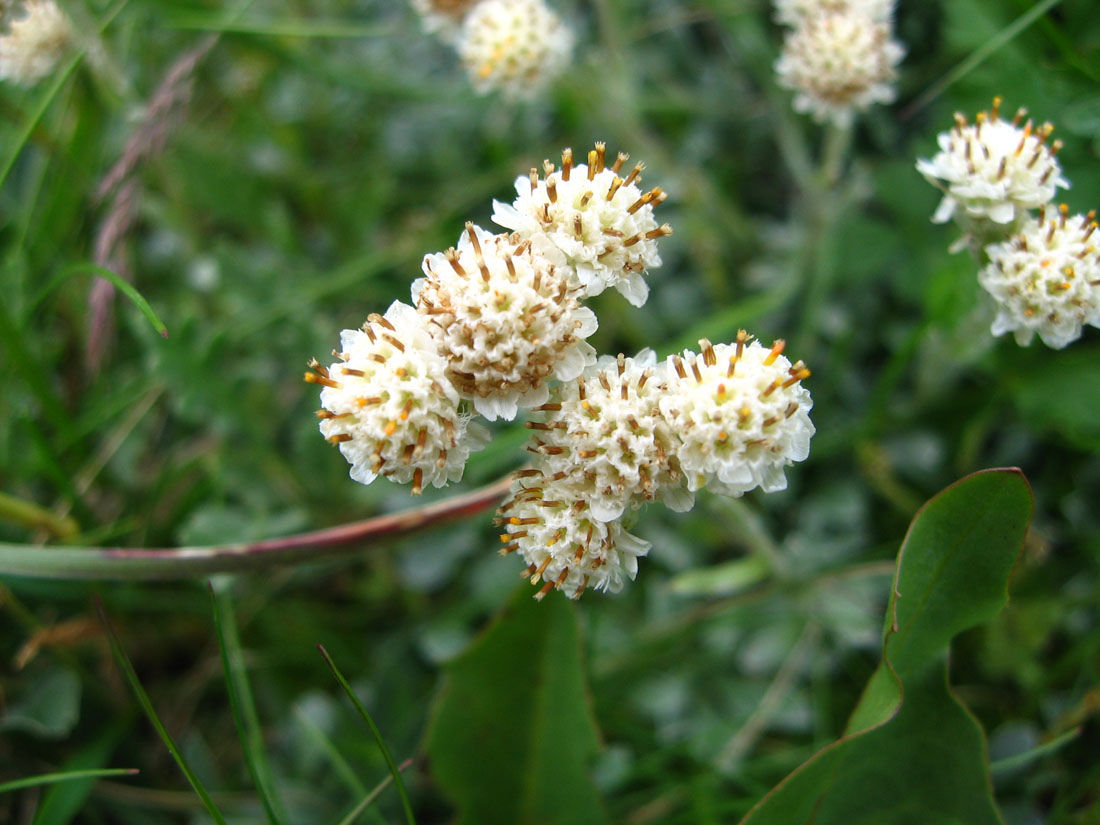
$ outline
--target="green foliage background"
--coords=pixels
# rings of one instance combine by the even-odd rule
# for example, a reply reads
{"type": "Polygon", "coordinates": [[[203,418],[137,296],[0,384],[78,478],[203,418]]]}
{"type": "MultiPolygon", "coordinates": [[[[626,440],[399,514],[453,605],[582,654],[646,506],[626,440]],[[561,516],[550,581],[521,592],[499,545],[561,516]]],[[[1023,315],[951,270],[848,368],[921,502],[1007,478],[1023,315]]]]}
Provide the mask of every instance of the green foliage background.
{"type": "MultiPolygon", "coordinates": [[[[448,48],[424,33],[404,2],[262,2],[242,10],[187,2],[73,0],[85,57],[30,91],[0,87],[0,323],[0,491],[46,509],[63,540],[142,547],[216,543],[287,534],[411,506],[407,488],[351,483],[345,462],[315,432],[316,389],[300,382],[305,361],[334,347],[339,331],[407,296],[423,255],[453,245],[466,219],[488,226],[492,198],[510,200],[514,177],[568,145],[579,151],[598,139],[647,163],[646,181],[671,193],[659,213],[674,226],[642,310],[609,293],[594,299],[600,352],[674,351],[703,337],[728,341],[741,325],[810,364],[816,432],[809,461],[788,470],[789,490],[732,501],[704,495],[690,515],[649,508],[633,530],[654,543],[636,582],[619,596],[513,609],[571,637],[533,635],[532,650],[563,650],[565,695],[589,698],[565,724],[571,746],[544,754],[550,781],[592,752],[592,786],[540,788],[575,802],[599,792],[602,809],[579,822],[712,823],[737,821],[789,772],[841,735],[881,657],[881,634],[897,549],[918,506],[960,476],[990,466],[1020,466],[1036,491],[1033,526],[1010,578],[1010,606],[956,639],[949,673],[956,692],[988,734],[996,800],[1007,823],[1100,823],[1100,413],[1100,333],[1091,329],[1065,352],[989,338],[989,313],[968,256],[947,254],[955,230],[928,222],[938,196],[913,170],[954,113],[985,108],[995,93],[1057,126],[1073,212],[1100,206],[1100,20],[1088,0],[1066,0],[930,98],[927,90],[1032,7],[1030,0],[900,0],[897,37],[907,44],[897,102],[859,120],[844,192],[823,200],[806,182],[820,151],[821,129],[794,113],[771,75],[781,35],[764,0],[558,0],[554,5],[579,35],[574,68],[531,105],[474,96],[448,48]],[[108,354],[100,370],[87,365],[89,275],[84,271],[111,206],[94,195],[169,65],[212,31],[221,36],[197,70],[192,100],[158,155],[139,165],[137,221],[124,243],[123,262],[170,334],[163,340],[130,302],[117,298],[108,354]]],[[[261,747],[294,824],[335,823],[388,774],[381,754],[314,648],[323,642],[370,710],[398,761],[418,757],[406,776],[420,823],[453,821],[456,788],[513,799],[518,789],[491,763],[436,774],[423,757],[431,718],[447,719],[439,686],[477,658],[473,642],[514,597],[519,562],[499,559],[489,514],[338,560],[244,576],[218,585],[235,619],[261,731],[244,745],[236,733],[206,583],[98,584],[4,578],[0,587],[0,781],[80,767],[140,768],[140,777],[77,781],[0,795],[0,822],[202,822],[205,814],[113,663],[92,603],[98,593],[163,722],[230,822],[263,821],[246,757],[261,747]]],[[[523,433],[511,427],[469,465],[463,490],[519,466],[523,433]]],[[[0,542],[35,543],[52,537],[39,524],[0,520],[0,542]]],[[[399,822],[402,805],[390,790],[359,821],[399,822]]],[[[527,672],[521,644],[513,677],[527,672]]]]}

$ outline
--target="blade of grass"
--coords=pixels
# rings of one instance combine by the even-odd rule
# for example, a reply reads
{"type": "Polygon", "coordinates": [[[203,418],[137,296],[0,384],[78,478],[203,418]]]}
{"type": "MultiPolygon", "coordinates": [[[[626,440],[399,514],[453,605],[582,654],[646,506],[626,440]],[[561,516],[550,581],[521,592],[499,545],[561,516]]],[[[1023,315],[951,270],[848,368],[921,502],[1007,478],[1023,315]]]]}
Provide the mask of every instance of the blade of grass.
{"type": "Polygon", "coordinates": [[[318,648],[332,672],[359,714],[364,720],[371,731],[383,756],[386,761],[402,802],[408,825],[415,825],[415,819],[407,792],[398,767],[376,724],[347,681],[340,671],[324,646],[319,644],[318,648]]]}
{"type": "Polygon", "coordinates": [[[990,766],[991,772],[994,776],[1010,772],[1025,766],[1054,752],[1076,739],[1081,733],[1081,728],[1075,728],[1064,733],[1047,742],[1025,752],[1017,754],[992,762],[990,766]]]}
{"type": "Polygon", "coordinates": [[[352,794],[358,797],[366,795],[367,791],[346,760],[329,737],[305,712],[300,705],[295,705],[294,712],[295,719],[305,734],[327,757],[333,771],[343,782],[352,794]]]}
{"type": "MultiPolygon", "coordinates": [[[[376,785],[374,789],[361,800],[345,817],[341,819],[337,825],[352,825],[359,816],[369,808],[383,791],[394,781],[392,775],[386,777],[376,785]]],[[[400,771],[406,770],[412,765],[414,760],[409,758],[398,767],[400,771]]]]}
{"type": "Polygon", "coordinates": [[[105,629],[112,652],[118,664],[147,718],[153,726],[213,820],[218,825],[227,825],[224,817],[213,801],[205,787],[192,770],[170,734],[164,726],[154,708],[106,615],[103,603],[96,597],[96,610],[105,629]]]}
{"type": "Polygon", "coordinates": [[[0,794],[25,788],[83,779],[117,776],[135,775],[141,772],[135,768],[127,768],[125,769],[103,769],[81,770],[43,774],[12,781],[0,784],[0,794]]]}
{"type": "Polygon", "coordinates": [[[63,540],[75,537],[79,532],[79,528],[75,521],[68,517],[58,517],[46,509],[36,504],[0,491],[0,519],[31,529],[44,529],[56,538],[63,540]]]}
{"type": "Polygon", "coordinates": [[[276,20],[227,22],[222,15],[182,15],[168,21],[167,25],[172,28],[188,30],[214,31],[219,33],[300,38],[357,38],[387,36],[395,33],[395,26],[363,25],[348,21],[330,20],[276,20]]]}
{"type": "Polygon", "coordinates": [[[979,66],[996,51],[1005,45],[1062,1],[1060,0],[1042,0],[983,44],[933,84],[900,114],[900,121],[906,121],[934,100],[948,88],[979,66]]]}
{"type": "Polygon", "coordinates": [[[89,262],[82,262],[67,268],[45,287],[32,299],[32,306],[37,306],[64,282],[78,274],[92,274],[107,279],[132,302],[142,313],[154,328],[164,337],[168,337],[168,331],[148,302],[134,286],[110,270],[89,262]]]}
{"type": "Polygon", "coordinates": [[[232,712],[248,770],[268,818],[273,825],[287,825],[288,819],[281,800],[276,793],[276,784],[265,752],[262,733],[254,700],[247,677],[238,630],[227,582],[217,584],[208,582],[216,629],[232,712]]]}

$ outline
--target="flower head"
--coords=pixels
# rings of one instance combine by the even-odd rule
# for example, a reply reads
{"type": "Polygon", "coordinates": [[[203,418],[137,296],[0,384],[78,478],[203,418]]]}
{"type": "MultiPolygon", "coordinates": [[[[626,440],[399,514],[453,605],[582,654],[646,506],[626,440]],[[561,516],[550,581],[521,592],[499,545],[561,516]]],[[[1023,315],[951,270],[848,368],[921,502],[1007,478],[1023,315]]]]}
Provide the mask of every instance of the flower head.
{"type": "Polygon", "coordinates": [[[737,496],[758,486],[768,493],[786,488],[785,465],[807,458],[810,438],[816,432],[808,414],[813,404],[809,392],[799,383],[811,373],[800,360],[793,365],[781,354],[785,343],[779,340],[769,349],[752,340],[742,329],[733,345],[700,342],[700,355],[690,351],[668,358],[668,389],[660,403],[661,411],[678,437],[680,445],[677,457],[692,491],[705,485],[721,494],[737,496]]]}
{"type": "Polygon", "coordinates": [[[527,482],[522,472],[513,484],[509,497],[501,507],[497,523],[506,527],[501,536],[503,554],[518,552],[528,565],[522,574],[536,584],[540,579],[545,583],[535,597],[541,599],[552,588],[560,589],[572,599],[578,598],[587,588],[619,593],[627,579],[633,580],[637,572],[637,558],[648,553],[650,544],[628,533],[618,521],[605,522],[592,517],[586,499],[570,497],[568,489],[563,489],[550,480],[527,482]]]}
{"type": "Polygon", "coordinates": [[[855,111],[867,109],[871,104],[893,102],[895,94],[896,67],[904,55],[904,48],[892,38],[889,24],[875,19],[872,15],[852,10],[839,12],[820,12],[801,19],[786,39],[776,69],[779,85],[795,91],[794,107],[797,112],[810,112],[817,121],[829,121],[842,126],[850,125],[855,111]]]}
{"type": "Polygon", "coordinates": [[[675,455],[674,437],[658,406],[666,388],[661,377],[656,374],[654,353],[646,350],[636,358],[605,358],[575,381],[556,386],[551,402],[542,407],[542,420],[525,423],[534,435],[528,450],[540,457],[535,466],[541,478],[554,479],[558,486],[572,490],[572,496],[587,501],[593,518],[605,522],[618,519],[628,507],[638,507],[642,501],[662,500],[677,511],[690,509],[694,496],[684,488],[675,455]]]}
{"type": "Polygon", "coordinates": [[[1044,208],[1038,220],[1029,219],[1019,233],[1006,241],[985,247],[990,261],[979,274],[980,284],[997,300],[998,312],[992,326],[994,336],[1012,331],[1019,345],[1028,346],[1036,332],[1047,346],[1060,349],[1080,337],[1083,325],[1100,326],[1100,252],[1097,248],[1095,212],[1067,218],[1068,209],[1063,205],[1058,214],[1048,219],[1044,208]]]}
{"type": "Polygon", "coordinates": [[[893,19],[895,0],[774,0],[775,14],[777,22],[796,28],[806,19],[824,13],[842,14],[847,13],[863,14],[878,23],[890,23],[893,19]]]}
{"type": "Polygon", "coordinates": [[[454,40],[458,35],[463,20],[478,0],[411,0],[413,7],[421,17],[425,30],[431,33],[437,33],[447,40],[454,40]]]}
{"type": "Polygon", "coordinates": [[[518,408],[537,406],[548,399],[548,379],[571,380],[596,359],[595,350],[583,340],[597,329],[597,318],[591,310],[578,304],[577,290],[569,285],[564,270],[514,235],[492,235],[469,223],[456,248],[424,257],[423,269],[426,277],[413,284],[413,295],[418,309],[428,319],[440,353],[448,360],[447,376],[464,397],[473,399],[475,409],[489,419],[514,419],[518,408]]]}
{"type": "Polygon", "coordinates": [[[8,14],[15,4],[5,4],[4,14],[0,16],[9,18],[6,22],[0,18],[0,31],[6,24],[8,32],[0,36],[0,80],[9,80],[20,85],[31,85],[49,73],[67,48],[72,38],[72,31],[68,18],[52,0],[27,0],[23,5],[25,12],[22,16],[8,14]]]}
{"type": "Polygon", "coordinates": [[[517,197],[512,206],[494,201],[493,221],[525,238],[542,239],[563,254],[576,282],[592,297],[613,286],[635,307],[644,304],[648,296],[648,286],[641,276],[647,269],[661,265],[656,240],[673,232],[668,225],[657,225],[653,208],[665,200],[667,194],[658,186],[644,193],[639,187],[644,164],[638,163],[625,178],[619,174],[628,157],[620,153],[612,166],[605,166],[605,144],[598,142],[588,154],[588,163],[574,166],[572,149],[563,151],[561,169],[556,171],[549,161],[544,161],[544,179],[540,179],[536,169],[516,180],[517,197]]]}
{"type": "Polygon", "coordinates": [[[484,446],[489,434],[459,411],[459,395],[446,377],[447,362],[435,351],[435,344],[420,315],[411,307],[395,301],[383,316],[372,315],[362,329],[342,331],[339,361],[326,368],[314,361],[305,380],[321,385],[320,432],[339,448],[352,467],[351,478],[368,485],[380,474],[400,483],[412,483],[414,496],[427,484],[438,487],[461,478],[468,455],[484,446]]]}
{"type": "Polygon", "coordinates": [[[1046,142],[1054,128],[1048,123],[1036,128],[1030,119],[1021,126],[1027,110],[1021,108],[1013,120],[1007,121],[999,116],[1000,98],[995,98],[990,113],[980,112],[971,125],[962,114],[955,114],[955,128],[938,136],[939,151],[931,160],[919,159],[916,168],[928,181],[942,190],[944,196],[932,219],[936,223],[947,222],[960,209],[969,217],[986,219],[998,224],[1008,224],[1017,218],[1020,212],[1040,207],[1052,200],[1058,187],[1069,188],[1056,157],[1061,141],[1046,142]]]}
{"type": "Polygon", "coordinates": [[[573,44],[573,34],[542,0],[481,0],[467,14],[458,35],[456,48],[476,90],[481,93],[497,90],[512,99],[532,99],[552,80],[563,72],[570,60],[573,44]]]}

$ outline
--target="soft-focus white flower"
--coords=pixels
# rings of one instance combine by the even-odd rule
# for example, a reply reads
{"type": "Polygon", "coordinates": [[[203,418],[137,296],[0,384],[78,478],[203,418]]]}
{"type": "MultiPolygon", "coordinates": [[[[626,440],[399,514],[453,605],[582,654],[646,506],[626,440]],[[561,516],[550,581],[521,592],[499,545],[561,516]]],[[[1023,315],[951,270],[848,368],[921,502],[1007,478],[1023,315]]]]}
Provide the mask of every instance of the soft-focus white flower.
{"type": "Polygon", "coordinates": [[[314,362],[305,380],[322,385],[320,432],[339,448],[352,467],[350,477],[367,485],[380,474],[400,483],[413,483],[412,494],[419,494],[424,485],[441,486],[461,478],[469,454],[482,448],[488,439],[488,432],[459,411],[459,395],[446,376],[447,362],[439,354],[423,319],[413,307],[395,301],[383,316],[372,315],[362,329],[342,331],[340,360],[326,368],[314,362]]]}
{"type": "Polygon", "coordinates": [[[895,7],[895,0],[774,0],[776,22],[797,28],[806,18],[825,13],[851,13],[862,14],[879,23],[892,23],[895,7]]]}
{"type": "Polygon", "coordinates": [[[413,7],[421,17],[425,30],[431,33],[437,34],[445,40],[452,41],[457,39],[463,20],[478,0],[411,0],[413,7]]]}
{"type": "Polygon", "coordinates": [[[1047,219],[1045,209],[1038,220],[1029,219],[1020,232],[1006,241],[985,247],[990,261],[979,274],[979,282],[998,302],[998,313],[992,325],[992,333],[997,336],[1012,331],[1019,346],[1028,346],[1036,332],[1047,346],[1060,349],[1080,337],[1083,325],[1100,326],[1100,252],[1097,248],[1095,212],[1068,217],[1064,205],[1058,215],[1047,219]]]}
{"type": "Polygon", "coordinates": [[[786,488],[785,465],[807,458],[810,439],[815,429],[808,416],[813,403],[809,393],[799,382],[811,374],[801,361],[792,365],[782,354],[783,342],[779,341],[769,350],[740,330],[736,343],[712,345],[706,340],[700,341],[700,355],[686,350],[681,358],[675,355],[668,359],[668,389],[660,403],[661,411],[680,440],[678,459],[691,491],[706,485],[712,491],[735,497],[758,486],[768,493],[786,488]]]}
{"type": "Polygon", "coordinates": [[[637,572],[637,558],[647,554],[651,544],[628,533],[619,521],[603,522],[593,517],[584,498],[570,498],[570,491],[560,487],[551,479],[527,480],[522,474],[514,483],[509,497],[500,508],[498,522],[507,530],[501,536],[503,554],[518,552],[529,566],[522,572],[534,584],[541,580],[545,583],[535,597],[540,599],[552,588],[560,589],[573,600],[587,588],[619,593],[627,580],[633,580],[637,572]]]}
{"type": "Polygon", "coordinates": [[[456,48],[476,91],[483,93],[495,90],[512,99],[532,99],[553,79],[562,73],[569,64],[573,46],[573,34],[542,0],[481,0],[467,14],[457,38],[456,48]]]}
{"type": "Polygon", "coordinates": [[[549,161],[544,162],[545,179],[539,179],[537,169],[516,180],[517,199],[510,206],[494,200],[494,222],[536,242],[546,241],[563,254],[576,282],[592,297],[613,286],[634,306],[642,306],[648,297],[648,286],[642,276],[646,270],[661,265],[656,240],[673,232],[668,225],[657,225],[653,209],[667,197],[659,186],[644,193],[638,186],[643,165],[638,163],[624,179],[619,173],[628,156],[620,154],[612,166],[605,167],[605,145],[598,142],[588,156],[588,163],[574,166],[572,150],[563,151],[561,169],[556,171],[549,161]]]}
{"type": "Polygon", "coordinates": [[[895,98],[896,67],[904,55],[904,47],[891,37],[891,26],[863,12],[821,12],[802,19],[798,27],[786,37],[781,55],[775,66],[779,85],[795,91],[794,106],[796,111],[810,113],[819,122],[830,121],[840,126],[849,126],[856,110],[866,110],[871,104],[892,102],[895,98]]]}
{"type": "Polygon", "coordinates": [[[1011,122],[999,116],[1000,98],[995,98],[990,113],[980,112],[971,125],[962,114],[955,114],[955,128],[938,136],[939,152],[931,159],[918,159],[917,169],[928,181],[942,190],[945,194],[932,219],[936,223],[949,221],[960,208],[968,217],[985,218],[997,224],[1008,224],[1017,218],[1020,212],[1044,206],[1053,199],[1058,187],[1068,188],[1069,184],[1063,177],[1056,155],[1062,144],[1057,140],[1048,146],[1046,141],[1054,128],[1048,123],[1035,129],[1031,120],[1020,126],[1027,112],[1022,108],[1011,122]]]}
{"type": "Polygon", "coordinates": [[[68,18],[52,0],[27,0],[22,5],[24,12],[8,16],[7,32],[0,37],[0,80],[8,80],[20,85],[31,85],[49,73],[66,50],[72,38],[72,30],[68,18]]]}
{"type": "Polygon", "coordinates": [[[545,478],[555,478],[558,486],[587,501],[593,518],[603,522],[619,519],[626,508],[639,506],[642,501],[660,499],[674,510],[685,511],[692,507],[694,495],[685,489],[675,456],[675,438],[658,407],[666,390],[663,378],[656,374],[654,353],[647,350],[635,358],[605,358],[575,381],[556,386],[550,402],[543,407],[542,421],[528,421],[526,426],[534,431],[529,451],[540,457],[535,466],[545,478]]]}
{"type": "Polygon", "coordinates": [[[547,401],[549,379],[572,380],[597,359],[594,349],[584,340],[598,328],[595,313],[578,303],[577,289],[571,286],[563,269],[514,235],[492,235],[469,223],[456,248],[424,257],[423,268],[426,277],[413,283],[413,298],[420,312],[428,319],[440,353],[449,361],[448,377],[464,397],[472,399],[476,410],[489,419],[514,419],[518,408],[529,408],[547,401]]]}

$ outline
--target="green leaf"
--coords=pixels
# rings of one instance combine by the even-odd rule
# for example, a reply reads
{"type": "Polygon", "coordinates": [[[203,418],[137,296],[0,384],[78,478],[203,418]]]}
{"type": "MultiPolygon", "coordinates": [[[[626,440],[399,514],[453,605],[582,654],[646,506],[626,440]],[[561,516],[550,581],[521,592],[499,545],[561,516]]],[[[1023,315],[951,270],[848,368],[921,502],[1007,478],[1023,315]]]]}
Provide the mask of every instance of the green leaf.
{"type": "Polygon", "coordinates": [[[81,686],[78,676],[68,667],[57,666],[36,674],[22,697],[12,703],[0,719],[0,731],[22,731],[37,738],[54,739],[66,736],[75,726],[79,718],[81,686]]]}
{"type": "Polygon", "coordinates": [[[744,819],[741,825],[782,825],[812,822],[816,825],[884,825],[932,822],[942,825],[999,825],[1002,821],[993,801],[985,738],[977,722],[953,694],[947,683],[947,649],[952,637],[993,617],[1007,602],[1007,581],[1031,519],[1032,499],[1029,483],[1017,469],[985,471],[966,477],[930,500],[915,517],[900,552],[886,625],[883,660],[867,686],[844,737],[819,752],[770,792],[744,819]]]}
{"type": "Polygon", "coordinates": [[[427,748],[434,777],[459,808],[458,825],[596,825],[607,820],[587,766],[599,747],[585,682],[577,627],[572,604],[554,594],[541,603],[531,598],[531,590],[524,586],[482,638],[447,667],[447,676],[429,731],[427,748]]]}

